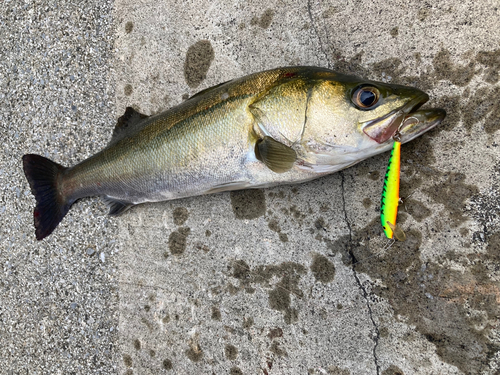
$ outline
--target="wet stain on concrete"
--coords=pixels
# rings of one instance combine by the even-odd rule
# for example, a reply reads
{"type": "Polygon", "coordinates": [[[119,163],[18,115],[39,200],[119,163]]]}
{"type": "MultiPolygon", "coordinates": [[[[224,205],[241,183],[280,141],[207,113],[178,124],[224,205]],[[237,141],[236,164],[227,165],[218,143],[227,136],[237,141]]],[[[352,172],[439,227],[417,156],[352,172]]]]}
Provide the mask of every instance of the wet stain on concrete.
{"type": "Polygon", "coordinates": [[[500,49],[493,51],[480,51],[476,56],[476,61],[480,64],[486,66],[483,79],[488,83],[493,84],[497,83],[499,79],[500,63],[500,49]]]}
{"type": "Polygon", "coordinates": [[[165,359],[162,363],[162,365],[163,369],[168,370],[172,370],[173,368],[173,367],[172,363],[170,359],[165,359]]]}
{"type": "Polygon", "coordinates": [[[212,308],[211,318],[212,320],[221,321],[221,314],[220,309],[214,306],[212,308]]]}
{"type": "Polygon", "coordinates": [[[175,225],[179,226],[184,224],[188,218],[189,214],[188,210],[184,207],[176,207],[173,212],[173,217],[175,225]]]}
{"type": "Polygon", "coordinates": [[[424,192],[435,201],[444,205],[446,209],[446,212],[451,220],[451,226],[456,227],[467,220],[467,218],[464,214],[465,210],[465,201],[475,194],[478,194],[479,190],[476,186],[465,184],[465,175],[461,173],[450,173],[444,175],[445,181],[440,181],[429,188],[424,189],[424,192]]]}
{"type": "Polygon", "coordinates": [[[394,365],[390,365],[389,367],[382,372],[382,375],[405,375],[403,371],[401,369],[394,365]]]}
{"type": "Polygon", "coordinates": [[[366,209],[370,208],[373,203],[371,199],[369,198],[364,198],[362,202],[365,209],[366,209]]]}
{"type": "Polygon", "coordinates": [[[246,190],[234,191],[230,192],[231,203],[233,211],[237,219],[255,219],[259,217],[264,215],[266,211],[266,202],[265,195],[263,191],[259,189],[253,189],[251,190],[246,190]]]}
{"type": "Polygon", "coordinates": [[[228,360],[234,360],[236,359],[238,354],[238,350],[234,345],[228,344],[225,347],[225,355],[228,360]]]}
{"type": "Polygon", "coordinates": [[[128,34],[132,32],[134,27],[134,25],[132,21],[128,21],[127,23],[126,21],[125,28],[125,32],[128,34]]]}
{"type": "Polygon", "coordinates": [[[243,328],[247,329],[251,327],[254,323],[254,321],[253,317],[247,317],[249,318],[244,318],[243,324],[243,328]]]}
{"type": "Polygon", "coordinates": [[[437,80],[445,79],[458,86],[465,86],[469,84],[475,74],[475,62],[472,61],[464,66],[459,65],[452,62],[451,57],[451,53],[445,49],[441,49],[441,50],[434,58],[433,63],[437,80]]]}
{"type": "Polygon", "coordinates": [[[399,33],[399,28],[397,27],[395,27],[390,30],[390,35],[395,38],[396,37],[397,37],[399,33]]]}
{"type": "Polygon", "coordinates": [[[198,87],[205,79],[211,64],[215,56],[215,53],[209,40],[201,40],[190,46],[187,52],[184,67],[184,76],[187,84],[192,88],[198,87]]]}
{"type": "Polygon", "coordinates": [[[493,267],[497,267],[500,262],[500,251],[493,245],[486,254],[470,254],[464,260],[465,264],[475,264],[468,270],[461,272],[450,269],[447,260],[461,261],[453,251],[442,255],[439,264],[431,262],[423,263],[420,257],[421,234],[413,230],[407,231],[407,241],[393,245],[382,256],[378,252],[378,246],[371,243],[380,233],[380,225],[377,217],[366,227],[352,233],[352,240],[347,235],[329,244],[329,248],[340,253],[345,264],[351,266],[353,259],[355,271],[368,274],[371,278],[383,280],[385,286],[376,286],[372,292],[390,302],[396,315],[403,315],[425,337],[436,346],[436,352],[444,361],[458,367],[463,373],[481,373],[487,369],[489,361],[500,348],[488,339],[492,328],[488,319],[495,319],[500,313],[500,287],[488,277],[493,267]],[[365,263],[361,260],[370,258],[365,263]]]}
{"type": "Polygon", "coordinates": [[[128,84],[126,86],[125,84],[124,90],[124,94],[127,96],[129,96],[133,93],[133,89],[132,85],[128,84]]]}
{"type": "Polygon", "coordinates": [[[268,302],[270,307],[278,311],[283,312],[285,323],[292,324],[298,320],[298,310],[291,306],[292,301],[291,294],[298,298],[303,298],[303,292],[299,289],[298,284],[302,275],[305,274],[305,267],[300,264],[291,262],[285,262],[278,265],[260,265],[251,269],[244,260],[236,260],[230,266],[234,273],[231,275],[240,281],[239,290],[244,289],[250,286],[254,283],[258,283],[269,289],[268,296],[268,302]],[[279,282],[274,285],[269,284],[273,277],[281,278],[279,282]]]}
{"type": "Polygon", "coordinates": [[[274,11],[271,9],[267,9],[261,16],[260,18],[255,16],[256,17],[253,17],[251,21],[251,25],[257,25],[263,29],[267,29],[271,24],[274,15],[274,11]]]}
{"type": "Polygon", "coordinates": [[[468,101],[463,104],[460,109],[463,120],[464,126],[470,131],[474,125],[483,120],[485,120],[484,129],[486,133],[491,134],[500,129],[500,100],[498,99],[500,96],[500,87],[495,87],[491,88],[483,87],[476,90],[471,96],[468,101]]]}
{"type": "Polygon", "coordinates": [[[280,348],[279,343],[278,341],[274,340],[271,345],[270,349],[269,350],[273,353],[279,357],[287,357],[288,355],[288,354],[285,349],[280,348]]]}
{"type": "Polygon", "coordinates": [[[310,268],[316,280],[323,283],[327,283],[334,280],[335,272],[335,267],[333,263],[329,261],[326,257],[320,254],[315,254],[313,257],[313,261],[310,268]]]}
{"type": "Polygon", "coordinates": [[[193,362],[199,362],[202,358],[204,354],[202,350],[198,347],[198,349],[196,350],[192,348],[189,348],[189,349],[185,351],[186,356],[193,362]]]}
{"type": "Polygon", "coordinates": [[[278,328],[270,329],[270,330],[267,336],[269,338],[272,340],[275,338],[278,338],[283,336],[283,331],[281,328],[277,327],[278,328]]]}
{"type": "Polygon", "coordinates": [[[126,367],[132,367],[133,363],[131,356],[127,354],[124,354],[123,356],[123,360],[126,367]]]}
{"type": "MultiPolygon", "coordinates": [[[[349,370],[340,368],[340,367],[333,365],[329,366],[328,367],[328,375],[349,375],[351,374],[349,370]]],[[[318,375],[320,374],[318,371],[318,375]]],[[[314,374],[316,374],[315,372],[314,374]]]]}
{"type": "Polygon", "coordinates": [[[139,339],[135,339],[134,342],[134,347],[136,350],[140,350],[141,348],[141,343],[139,339]]]}
{"type": "Polygon", "coordinates": [[[177,230],[171,233],[169,237],[168,243],[170,252],[175,255],[183,254],[186,248],[187,238],[190,232],[190,228],[184,227],[177,230]]]}
{"type": "Polygon", "coordinates": [[[268,226],[270,229],[278,234],[280,241],[284,242],[288,242],[288,238],[287,234],[281,232],[281,228],[279,225],[277,220],[275,219],[273,219],[269,221],[268,226]]]}
{"type": "Polygon", "coordinates": [[[427,208],[424,204],[416,200],[412,199],[405,199],[404,202],[403,206],[405,207],[407,211],[416,221],[420,222],[431,215],[431,210],[427,208]]]}
{"type": "Polygon", "coordinates": [[[230,375],[243,375],[243,372],[237,367],[235,366],[230,369],[230,375]]]}

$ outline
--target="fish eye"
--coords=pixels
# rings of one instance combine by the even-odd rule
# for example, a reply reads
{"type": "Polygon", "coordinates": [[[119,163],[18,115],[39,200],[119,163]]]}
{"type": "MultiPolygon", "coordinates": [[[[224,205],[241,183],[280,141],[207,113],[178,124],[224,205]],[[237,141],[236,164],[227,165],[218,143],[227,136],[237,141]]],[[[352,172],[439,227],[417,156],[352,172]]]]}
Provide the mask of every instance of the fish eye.
{"type": "Polygon", "coordinates": [[[368,109],[374,106],[378,102],[380,94],[379,90],[375,87],[371,86],[363,86],[357,88],[354,92],[352,96],[352,100],[355,105],[360,109],[368,109]]]}

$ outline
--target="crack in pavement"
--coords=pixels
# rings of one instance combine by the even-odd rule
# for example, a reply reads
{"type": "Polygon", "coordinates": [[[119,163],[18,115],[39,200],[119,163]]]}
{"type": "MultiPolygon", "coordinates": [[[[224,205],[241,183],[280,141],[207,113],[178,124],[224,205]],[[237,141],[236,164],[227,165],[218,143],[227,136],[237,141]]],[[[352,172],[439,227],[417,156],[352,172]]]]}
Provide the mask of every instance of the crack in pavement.
{"type": "Polygon", "coordinates": [[[352,250],[352,230],[351,225],[348,218],[346,209],[345,190],[345,176],[343,171],[340,171],[341,179],[342,205],[344,214],[344,218],[347,225],[349,231],[349,235],[348,254],[351,261],[352,269],[356,282],[361,290],[367,306],[369,314],[370,319],[374,327],[375,332],[373,352],[374,361],[376,368],[376,374],[379,375],[380,373],[380,368],[376,351],[377,349],[380,337],[380,332],[378,327],[374,319],[373,314],[366,289],[361,282],[357,273],[355,269],[355,265],[357,261],[352,250]]]}
{"type": "Polygon", "coordinates": [[[320,36],[316,27],[316,25],[313,18],[311,8],[311,0],[307,0],[307,9],[309,18],[313,29],[315,34],[318,39],[321,52],[323,53],[327,63],[328,68],[331,69],[330,62],[329,58],[328,60],[328,55],[325,50],[323,44],[322,40],[320,36]]]}

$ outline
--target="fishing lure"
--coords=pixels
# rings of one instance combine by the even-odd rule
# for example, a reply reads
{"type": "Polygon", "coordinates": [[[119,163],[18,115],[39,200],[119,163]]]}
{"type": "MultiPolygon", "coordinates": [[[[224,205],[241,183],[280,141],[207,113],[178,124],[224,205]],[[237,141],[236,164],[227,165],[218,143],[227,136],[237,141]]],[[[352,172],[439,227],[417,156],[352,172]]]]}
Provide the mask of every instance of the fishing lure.
{"type": "Polygon", "coordinates": [[[396,223],[399,202],[400,200],[399,194],[400,180],[400,157],[401,143],[399,138],[396,134],[394,137],[394,144],[392,149],[386,174],[384,184],[381,201],[381,221],[386,238],[402,241],[406,240],[406,236],[404,232],[396,223]]]}

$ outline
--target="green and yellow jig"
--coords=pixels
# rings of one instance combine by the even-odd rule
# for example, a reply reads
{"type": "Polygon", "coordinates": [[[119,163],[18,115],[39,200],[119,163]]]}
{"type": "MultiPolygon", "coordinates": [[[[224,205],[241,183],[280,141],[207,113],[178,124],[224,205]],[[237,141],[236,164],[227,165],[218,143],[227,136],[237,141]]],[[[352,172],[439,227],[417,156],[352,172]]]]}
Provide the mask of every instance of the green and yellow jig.
{"type": "Polygon", "coordinates": [[[399,202],[400,200],[399,194],[400,182],[400,160],[401,144],[398,134],[394,138],[394,144],[392,149],[386,174],[384,184],[381,201],[381,221],[386,238],[402,241],[406,241],[406,236],[404,232],[396,223],[399,202]]]}

